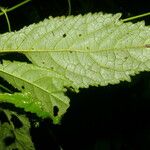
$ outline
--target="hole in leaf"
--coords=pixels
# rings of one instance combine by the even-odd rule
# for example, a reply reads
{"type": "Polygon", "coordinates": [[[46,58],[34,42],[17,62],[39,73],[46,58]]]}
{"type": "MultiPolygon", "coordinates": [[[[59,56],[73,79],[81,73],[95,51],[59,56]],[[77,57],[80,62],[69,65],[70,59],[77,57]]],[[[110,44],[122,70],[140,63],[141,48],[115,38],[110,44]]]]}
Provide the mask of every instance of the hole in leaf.
{"type": "Polygon", "coordinates": [[[24,89],[26,88],[22,85],[21,88],[24,89]]]}
{"type": "Polygon", "coordinates": [[[65,32],[63,35],[63,39],[64,38],[67,36],[65,32]]]}
{"type": "Polygon", "coordinates": [[[56,106],[53,107],[53,112],[54,116],[57,116],[59,111],[59,108],[56,106]]]}
{"type": "Polygon", "coordinates": [[[19,120],[17,116],[13,115],[11,115],[11,120],[13,123],[15,128],[21,128],[23,125],[21,121],[19,120]]]}
{"type": "Polygon", "coordinates": [[[8,146],[15,142],[15,138],[10,136],[8,138],[7,136],[4,140],[5,145],[8,146]]]}

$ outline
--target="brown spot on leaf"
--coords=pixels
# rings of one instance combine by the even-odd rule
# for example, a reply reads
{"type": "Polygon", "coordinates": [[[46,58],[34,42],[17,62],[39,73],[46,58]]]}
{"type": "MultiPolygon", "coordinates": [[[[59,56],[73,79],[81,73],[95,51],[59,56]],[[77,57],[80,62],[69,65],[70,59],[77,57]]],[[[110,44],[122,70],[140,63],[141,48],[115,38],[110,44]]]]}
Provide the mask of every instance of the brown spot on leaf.
{"type": "Polygon", "coordinates": [[[150,44],[146,44],[145,46],[146,48],[150,48],[150,44]]]}

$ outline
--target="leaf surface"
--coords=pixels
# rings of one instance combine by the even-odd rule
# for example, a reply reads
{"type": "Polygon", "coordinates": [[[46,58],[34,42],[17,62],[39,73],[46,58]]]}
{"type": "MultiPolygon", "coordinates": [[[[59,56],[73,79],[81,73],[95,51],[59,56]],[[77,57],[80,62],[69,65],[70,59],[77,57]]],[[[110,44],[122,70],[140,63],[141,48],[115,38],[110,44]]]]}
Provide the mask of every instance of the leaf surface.
{"type": "Polygon", "coordinates": [[[138,73],[141,71],[150,71],[150,27],[144,25],[144,22],[134,23],[124,23],[119,19],[121,15],[119,14],[114,15],[108,14],[96,13],[94,14],[89,14],[82,16],[80,15],[76,16],[49,18],[40,23],[31,25],[22,29],[20,31],[8,33],[0,35],[0,52],[2,53],[17,52],[25,54],[32,63],[32,65],[27,64],[23,67],[17,68],[25,63],[15,62],[9,64],[9,68],[15,68],[13,69],[7,69],[6,62],[1,65],[0,75],[9,82],[24,93],[29,92],[33,96],[30,96],[42,106],[43,110],[50,113],[51,118],[54,118],[52,109],[55,105],[58,106],[60,112],[59,115],[62,115],[69,104],[68,99],[64,94],[64,87],[73,87],[76,92],[80,88],[88,88],[90,85],[95,86],[101,85],[102,86],[110,84],[115,84],[125,80],[130,81],[130,76],[138,73]],[[35,67],[34,71],[28,71],[26,68],[30,69],[35,67]],[[27,88],[21,89],[22,83],[27,88]],[[48,81],[53,81],[55,83],[48,83],[48,81]],[[37,71],[38,69],[38,73],[33,73],[37,71]],[[32,80],[36,77],[35,81],[32,80]],[[13,76],[9,75],[13,73],[13,76]]]}
{"type": "Polygon", "coordinates": [[[15,87],[21,91],[22,91],[22,95],[21,93],[9,94],[0,94],[0,97],[1,101],[6,102],[11,102],[20,107],[25,108],[25,110],[35,113],[42,117],[46,117],[49,116],[53,119],[58,120],[62,114],[64,114],[69,105],[69,99],[68,97],[64,95],[65,90],[63,86],[65,86],[69,85],[69,82],[62,76],[53,71],[34,66],[34,65],[21,62],[13,62],[4,61],[2,66],[1,64],[0,69],[0,76],[7,80],[10,83],[15,87]],[[58,107],[59,111],[57,117],[54,116],[54,107],[58,107]]]}

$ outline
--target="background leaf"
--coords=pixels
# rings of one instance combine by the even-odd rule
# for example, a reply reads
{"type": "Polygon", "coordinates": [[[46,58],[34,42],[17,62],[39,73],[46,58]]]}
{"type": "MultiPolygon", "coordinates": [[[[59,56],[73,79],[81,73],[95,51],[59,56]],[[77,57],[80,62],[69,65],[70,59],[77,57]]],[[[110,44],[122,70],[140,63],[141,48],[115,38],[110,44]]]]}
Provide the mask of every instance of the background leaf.
{"type": "Polygon", "coordinates": [[[34,150],[34,146],[31,139],[29,131],[30,125],[30,124],[27,118],[23,115],[18,115],[17,113],[6,110],[0,109],[0,117],[1,115],[0,124],[0,149],[3,150],[5,149],[6,150],[18,149],[19,150],[34,150]]]}
{"type": "Polygon", "coordinates": [[[25,108],[25,110],[35,113],[40,116],[45,117],[50,116],[53,120],[57,121],[60,117],[61,115],[65,113],[66,110],[69,105],[69,99],[64,94],[65,90],[63,86],[67,86],[67,82],[69,83],[65,78],[58,74],[50,70],[42,69],[44,68],[37,67],[31,64],[24,63],[18,62],[7,62],[9,61],[2,63],[4,64],[0,66],[0,76],[4,78],[15,87],[19,89],[24,94],[15,93],[14,95],[10,94],[0,94],[0,97],[1,101],[6,102],[11,102],[15,104],[17,106],[25,108]],[[59,108],[58,115],[54,117],[54,107],[58,107],[59,108]]]}

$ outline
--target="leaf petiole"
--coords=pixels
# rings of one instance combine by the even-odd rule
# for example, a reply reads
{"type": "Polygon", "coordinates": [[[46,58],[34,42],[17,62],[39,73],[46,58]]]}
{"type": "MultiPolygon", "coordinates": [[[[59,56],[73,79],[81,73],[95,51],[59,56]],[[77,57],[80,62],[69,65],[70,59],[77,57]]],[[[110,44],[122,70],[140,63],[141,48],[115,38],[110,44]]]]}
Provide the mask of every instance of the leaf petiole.
{"type": "MultiPolygon", "coordinates": [[[[6,12],[9,12],[16,9],[17,8],[31,1],[32,0],[26,0],[10,8],[6,9],[6,12]]],[[[1,16],[5,14],[4,12],[1,12],[0,15],[1,16]]]]}
{"type": "Polygon", "coordinates": [[[139,15],[131,17],[124,19],[121,20],[124,22],[134,20],[140,18],[145,17],[150,15],[150,12],[146,13],[139,15]]]}
{"type": "Polygon", "coordinates": [[[8,16],[6,12],[7,12],[7,9],[0,7],[0,9],[4,14],[5,15],[8,27],[8,31],[11,32],[11,28],[10,23],[8,16]]]}
{"type": "Polygon", "coordinates": [[[68,15],[71,15],[71,2],[72,1],[68,0],[68,15]]]}

